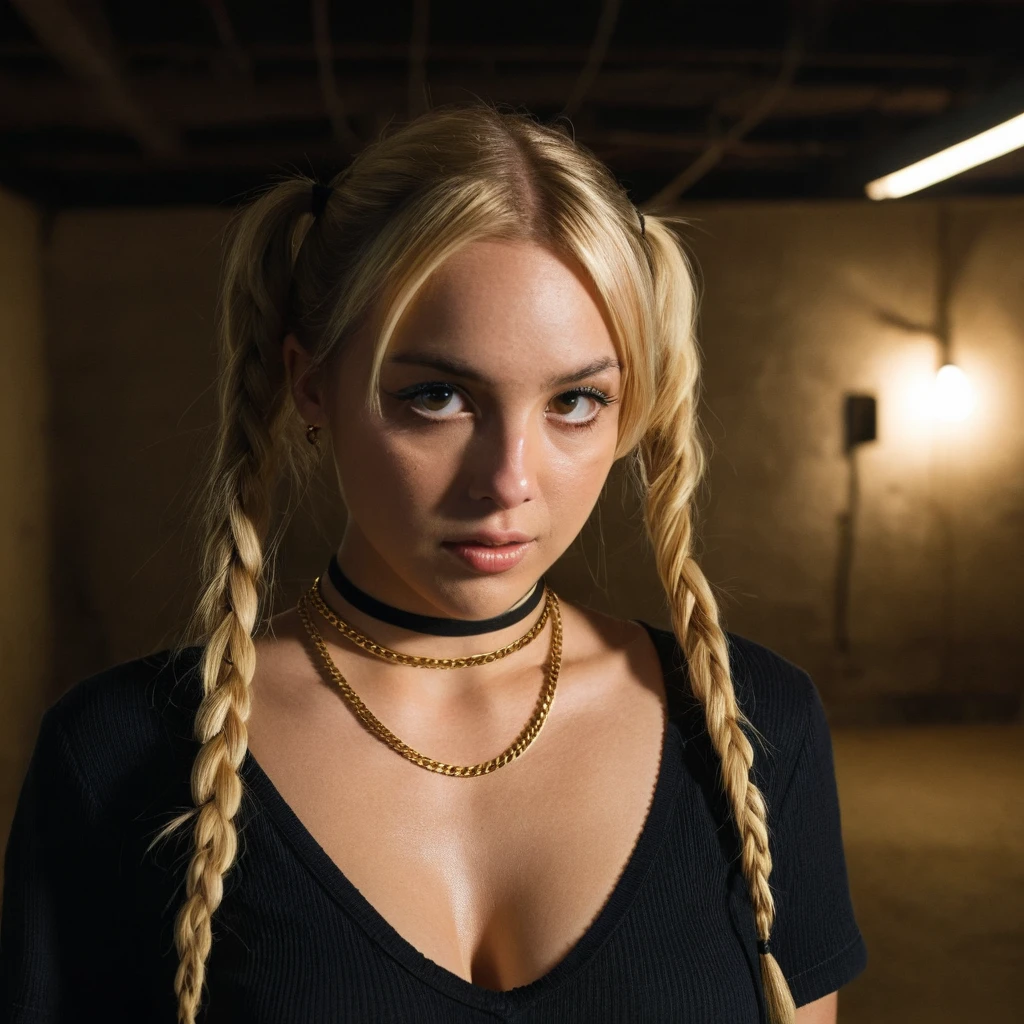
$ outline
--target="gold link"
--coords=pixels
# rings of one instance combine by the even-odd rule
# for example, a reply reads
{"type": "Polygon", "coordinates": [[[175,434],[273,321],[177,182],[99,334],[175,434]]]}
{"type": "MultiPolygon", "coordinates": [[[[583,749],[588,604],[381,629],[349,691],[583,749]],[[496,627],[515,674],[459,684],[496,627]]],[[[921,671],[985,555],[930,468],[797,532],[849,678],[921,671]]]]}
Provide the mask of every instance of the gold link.
{"type": "MultiPolygon", "coordinates": [[[[406,758],[424,769],[451,776],[474,777],[489,773],[521,756],[540,732],[552,705],[560,669],[562,648],[562,631],[558,598],[548,587],[544,613],[530,632],[508,647],[517,649],[532,640],[548,617],[553,621],[550,657],[545,680],[530,720],[509,747],[496,757],[476,765],[456,766],[429,758],[404,743],[376,718],[351,687],[334,662],[323,638],[314,625],[307,607],[310,603],[322,613],[318,576],[309,591],[300,598],[297,607],[300,617],[327,670],[355,714],[371,733],[406,758]]],[[[415,658],[378,645],[336,616],[324,605],[328,620],[349,637],[348,629],[377,649],[373,652],[388,660],[415,658]]],[[[499,652],[456,659],[419,658],[418,662],[429,662],[425,667],[450,668],[482,663],[478,659],[503,657],[512,650],[502,648],[499,652]]]]}
{"type": "Polygon", "coordinates": [[[413,667],[452,669],[487,664],[505,657],[531,642],[541,631],[549,615],[554,594],[546,587],[546,602],[540,618],[526,634],[502,648],[487,653],[457,658],[443,659],[405,654],[386,647],[371,639],[333,612],[324,601],[320,592],[320,579],[318,575],[310,589],[308,597],[321,616],[357,646],[382,659],[413,667]]]}

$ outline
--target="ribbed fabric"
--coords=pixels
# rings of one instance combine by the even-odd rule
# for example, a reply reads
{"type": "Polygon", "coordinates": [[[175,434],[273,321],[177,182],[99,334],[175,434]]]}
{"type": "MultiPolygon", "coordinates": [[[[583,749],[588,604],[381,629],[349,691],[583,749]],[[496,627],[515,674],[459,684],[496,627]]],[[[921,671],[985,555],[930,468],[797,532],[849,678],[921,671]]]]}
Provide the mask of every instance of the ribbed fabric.
{"type": "MultiPolygon", "coordinates": [[[[201,1022],[252,1024],[516,1022],[520,1024],[631,1022],[707,1024],[766,1024],[754,919],[739,865],[736,835],[718,787],[718,763],[688,684],[682,652],[672,633],[644,623],[659,649],[670,700],[670,715],[654,797],[634,851],[601,912],[563,960],[533,983],[502,993],[471,984],[423,956],[380,916],[307,831],[250,753],[242,765],[245,793],[239,814],[240,856],[225,879],[225,899],[216,912],[201,1022]]],[[[0,944],[0,1011],[11,1022],[132,1021],[174,1024],[175,1019],[173,919],[181,902],[192,833],[187,829],[147,854],[145,845],[172,814],[191,805],[189,775],[197,747],[190,730],[201,692],[196,647],[174,660],[165,651],[119,665],[79,682],[45,713],[6,849],[0,944]]],[[[755,739],[755,777],[769,805],[776,921],[770,944],[800,1006],[840,987],[865,969],[867,955],[849,894],[829,731],[818,691],[806,673],[766,648],[729,633],[730,659],[739,701],[766,742],[755,739]]]]}

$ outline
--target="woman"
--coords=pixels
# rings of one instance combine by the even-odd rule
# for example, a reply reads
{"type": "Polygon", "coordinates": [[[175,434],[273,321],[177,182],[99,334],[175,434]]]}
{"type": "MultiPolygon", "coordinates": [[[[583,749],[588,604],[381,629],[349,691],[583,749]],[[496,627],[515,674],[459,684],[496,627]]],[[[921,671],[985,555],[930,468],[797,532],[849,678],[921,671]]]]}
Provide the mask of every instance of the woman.
{"type": "Polygon", "coordinates": [[[704,467],[696,421],[698,369],[693,278],[671,218],[642,217],[604,166],[559,129],[478,105],[434,110],[368,148],[328,187],[298,176],[276,183],[238,218],[221,292],[221,427],[204,506],[208,536],[196,619],[180,646],[84,679],[46,713],[8,844],[3,927],[4,1006],[12,1020],[130,1019],[196,1021],[660,1021],[822,1024],[836,1021],[836,990],[864,969],[866,954],[848,893],[829,733],[817,691],[806,674],[769,650],[722,630],[711,589],[692,556],[691,499],[704,467]],[[607,616],[557,597],[543,577],[588,520],[614,462],[624,457],[635,479],[673,630],[607,616]],[[332,459],[349,519],[333,558],[296,607],[264,620],[271,570],[275,483],[283,467],[304,481],[322,457],[332,459]]]}

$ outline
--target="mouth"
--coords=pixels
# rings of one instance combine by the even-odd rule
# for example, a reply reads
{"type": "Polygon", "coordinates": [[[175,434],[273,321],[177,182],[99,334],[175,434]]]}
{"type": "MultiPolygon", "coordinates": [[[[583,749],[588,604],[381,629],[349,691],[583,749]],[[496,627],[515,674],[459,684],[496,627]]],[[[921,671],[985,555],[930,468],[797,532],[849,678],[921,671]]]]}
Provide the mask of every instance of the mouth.
{"type": "Polygon", "coordinates": [[[483,547],[507,547],[530,542],[534,539],[525,534],[518,532],[508,532],[504,533],[492,532],[482,532],[470,536],[443,542],[446,545],[469,545],[483,547]]]}
{"type": "Polygon", "coordinates": [[[493,537],[482,539],[475,537],[457,541],[444,541],[442,546],[475,571],[483,573],[503,572],[514,567],[524,558],[534,540],[521,534],[511,535],[519,539],[495,541],[493,537]]]}

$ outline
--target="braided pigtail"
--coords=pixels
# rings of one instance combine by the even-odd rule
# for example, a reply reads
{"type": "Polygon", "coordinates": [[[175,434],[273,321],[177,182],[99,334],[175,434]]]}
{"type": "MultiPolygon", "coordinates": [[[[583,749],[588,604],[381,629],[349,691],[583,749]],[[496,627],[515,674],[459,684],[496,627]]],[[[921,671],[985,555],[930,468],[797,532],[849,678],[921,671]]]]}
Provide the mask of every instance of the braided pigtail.
{"type": "Polygon", "coordinates": [[[195,807],[163,828],[154,843],[194,817],[194,844],[185,882],[185,898],[175,921],[175,943],[180,959],[175,981],[179,1024],[194,1024],[203,991],[206,963],[212,944],[211,919],[223,897],[223,879],[237,856],[237,836],[233,821],[243,796],[239,768],[246,754],[250,693],[256,658],[253,636],[260,620],[265,568],[264,549],[277,464],[276,447],[286,419],[286,385],[281,353],[299,213],[309,211],[310,181],[295,178],[273,187],[239,216],[225,262],[219,317],[222,368],[219,383],[220,430],[203,498],[205,533],[202,592],[187,633],[203,644],[201,671],[204,695],[195,716],[194,733],[200,745],[190,776],[195,807]]]}
{"type": "Polygon", "coordinates": [[[707,731],[720,759],[722,783],[733,814],[742,849],[741,864],[755,914],[763,985],[771,1024],[793,1024],[795,1007],[786,979],[767,946],[775,914],[769,878],[772,869],[765,800],[751,777],[754,750],[742,726],[755,730],[738,705],[730,672],[727,642],[711,587],[693,556],[692,498],[705,469],[705,458],[697,430],[698,362],[695,335],[696,300],[687,258],[664,219],[647,216],[645,233],[651,247],[659,336],[664,340],[656,402],[651,423],[638,448],[638,468],[645,493],[644,515],[659,575],[668,598],[674,630],[685,653],[693,692],[703,706],[707,731]]]}

